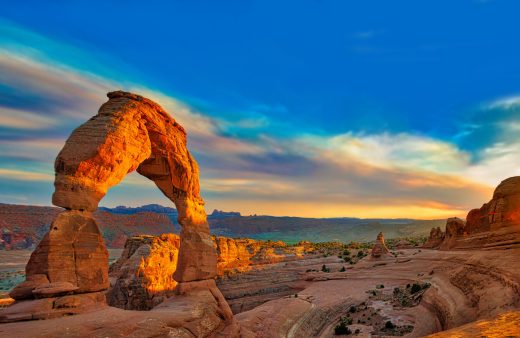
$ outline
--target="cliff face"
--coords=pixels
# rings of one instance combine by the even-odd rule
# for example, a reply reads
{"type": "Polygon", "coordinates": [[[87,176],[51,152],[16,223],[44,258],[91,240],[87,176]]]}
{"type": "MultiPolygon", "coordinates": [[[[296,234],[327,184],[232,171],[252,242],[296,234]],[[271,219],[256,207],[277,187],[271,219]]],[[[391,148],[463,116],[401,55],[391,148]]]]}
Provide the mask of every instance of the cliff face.
{"type": "Polygon", "coordinates": [[[464,248],[468,249],[477,248],[489,249],[494,248],[511,248],[520,247],[520,176],[515,176],[507,179],[501,182],[495,190],[492,199],[480,208],[471,210],[466,217],[466,222],[456,218],[451,218],[447,221],[445,234],[439,229],[432,229],[430,236],[424,247],[427,248],[438,248],[443,249],[464,248]]]}
{"type": "MultiPolygon", "coordinates": [[[[107,295],[108,303],[113,306],[125,309],[142,310],[149,310],[172,295],[177,283],[172,276],[176,270],[180,240],[177,234],[164,234],[160,236],[139,235],[129,238],[126,242],[124,251],[119,259],[110,266],[109,275],[111,287],[107,295]]],[[[288,247],[282,242],[258,241],[247,239],[235,239],[223,237],[211,237],[218,254],[217,266],[219,276],[240,271],[247,271],[251,266],[298,259],[314,250],[312,245],[305,243],[295,246],[288,247]]]]}

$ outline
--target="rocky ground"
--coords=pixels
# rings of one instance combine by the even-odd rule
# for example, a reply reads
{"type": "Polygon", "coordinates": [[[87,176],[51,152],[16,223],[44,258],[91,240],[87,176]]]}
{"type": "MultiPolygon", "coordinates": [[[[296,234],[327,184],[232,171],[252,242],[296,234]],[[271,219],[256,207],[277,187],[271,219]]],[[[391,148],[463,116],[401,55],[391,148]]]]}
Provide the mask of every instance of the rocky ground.
{"type": "MultiPolygon", "coordinates": [[[[343,249],[323,251],[305,255],[304,259],[267,264],[254,265],[249,271],[227,275],[218,279],[218,285],[228,301],[241,326],[243,336],[270,337],[333,337],[337,328],[346,327],[353,336],[397,336],[418,337],[453,328],[480,319],[496,330],[497,326],[490,323],[510,318],[501,313],[520,308],[520,272],[517,268],[517,259],[520,255],[520,250],[468,251],[441,251],[422,249],[412,249],[392,250],[389,254],[379,258],[372,258],[364,248],[347,250],[346,256],[343,249]]],[[[65,336],[88,334],[92,336],[114,336],[115,329],[126,323],[139,332],[151,321],[156,321],[162,329],[168,326],[168,318],[151,311],[126,311],[108,307],[94,312],[58,319],[7,324],[0,325],[0,335],[6,335],[22,328],[28,332],[48,332],[40,336],[50,337],[58,332],[65,336]],[[63,331],[63,327],[68,327],[70,333],[63,331]],[[124,313],[129,313],[130,322],[126,318],[124,313]]],[[[181,311],[167,301],[160,311],[181,311]]],[[[186,308],[197,307],[196,302],[187,301],[186,308]]],[[[476,332],[475,326],[468,326],[465,330],[476,332]]],[[[163,332],[158,329],[150,332],[163,332]]]]}
{"type": "Polygon", "coordinates": [[[250,310],[238,313],[236,317],[243,327],[262,337],[333,337],[335,328],[344,321],[353,335],[365,336],[369,334],[385,336],[407,335],[413,338],[456,327],[469,322],[496,315],[520,307],[520,273],[515,266],[520,250],[483,252],[474,251],[460,251],[442,252],[430,250],[407,249],[398,251],[397,257],[388,257],[381,262],[367,258],[343,272],[339,272],[345,263],[330,257],[291,262],[284,266],[276,265],[273,270],[261,269],[241,276],[230,285],[221,284],[221,288],[235,311],[239,311],[240,307],[247,309],[251,300],[257,301],[265,287],[256,285],[252,273],[267,280],[276,276],[285,276],[274,279],[271,296],[264,292],[263,298],[273,297],[283,289],[289,289],[284,297],[269,301],[250,310]],[[315,272],[307,270],[318,270],[324,263],[331,272],[315,272]],[[257,290],[256,295],[250,296],[242,290],[257,290]],[[246,296],[236,297],[239,290],[246,296]]]}

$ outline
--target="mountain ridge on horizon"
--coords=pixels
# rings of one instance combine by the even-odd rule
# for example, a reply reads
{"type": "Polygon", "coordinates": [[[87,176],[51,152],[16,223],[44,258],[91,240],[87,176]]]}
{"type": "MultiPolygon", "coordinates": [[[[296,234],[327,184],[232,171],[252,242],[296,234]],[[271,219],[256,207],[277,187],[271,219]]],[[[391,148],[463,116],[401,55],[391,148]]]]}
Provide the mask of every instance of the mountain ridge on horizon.
{"type": "MultiPolygon", "coordinates": [[[[444,226],[446,219],[427,220],[401,219],[320,218],[311,218],[251,215],[243,216],[235,212],[216,211],[207,216],[212,235],[236,238],[249,238],[259,240],[279,240],[292,244],[302,240],[317,242],[335,241],[344,242],[356,241],[363,242],[372,241],[380,231],[388,238],[427,236],[432,227],[444,226]]],[[[120,207],[112,208],[100,207],[94,214],[107,244],[111,248],[123,247],[128,237],[139,234],[158,235],[164,233],[178,233],[180,229],[177,220],[177,211],[173,208],[153,204],[134,208],[130,207],[120,207]]],[[[16,248],[20,249],[33,248],[45,234],[54,218],[60,211],[60,207],[20,205],[0,203],[0,249],[16,248]]]]}

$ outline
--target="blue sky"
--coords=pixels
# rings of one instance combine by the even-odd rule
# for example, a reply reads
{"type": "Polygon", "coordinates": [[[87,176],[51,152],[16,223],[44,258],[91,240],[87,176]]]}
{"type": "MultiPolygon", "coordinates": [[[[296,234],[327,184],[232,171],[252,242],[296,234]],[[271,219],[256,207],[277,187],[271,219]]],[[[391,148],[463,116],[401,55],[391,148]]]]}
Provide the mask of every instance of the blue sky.
{"type": "MultiPolygon", "coordinates": [[[[118,89],[132,90],[156,100],[188,129],[190,148],[200,163],[203,195],[210,211],[214,208],[261,214],[313,216],[408,217],[422,218],[460,216],[489,199],[493,187],[507,177],[520,174],[520,45],[516,43],[520,30],[515,23],[520,6],[516,1],[459,1],[304,1],[152,2],[144,4],[136,1],[16,2],[2,8],[0,28],[0,202],[50,205],[53,160],[71,130],[96,113],[107,91],[118,89]]],[[[102,205],[168,203],[145,178],[132,174],[102,200],[102,205]]]]}

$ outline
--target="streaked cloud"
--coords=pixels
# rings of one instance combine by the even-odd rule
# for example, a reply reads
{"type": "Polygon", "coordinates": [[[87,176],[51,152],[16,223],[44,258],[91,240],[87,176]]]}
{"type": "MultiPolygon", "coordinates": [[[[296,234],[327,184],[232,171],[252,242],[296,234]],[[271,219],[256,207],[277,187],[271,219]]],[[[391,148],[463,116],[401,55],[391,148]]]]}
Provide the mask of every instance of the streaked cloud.
{"type": "MultiPolygon", "coordinates": [[[[268,133],[267,127],[279,121],[271,121],[264,113],[274,110],[287,113],[286,106],[254,104],[240,119],[225,119],[212,117],[164,91],[146,86],[121,75],[112,78],[83,70],[59,60],[51,60],[40,52],[29,52],[12,47],[12,42],[7,46],[0,44],[0,108],[0,126],[4,128],[0,136],[0,157],[5,164],[0,170],[0,178],[14,181],[26,188],[33,182],[52,183],[54,159],[72,129],[92,116],[106,99],[106,92],[118,89],[133,91],[156,101],[188,130],[188,145],[201,165],[201,185],[208,209],[214,208],[261,214],[331,217],[351,216],[366,217],[403,217],[428,218],[460,216],[489,199],[494,186],[502,179],[520,173],[520,141],[517,123],[508,115],[493,123],[497,136],[480,149],[478,159],[473,152],[458,145],[458,139],[468,139],[480,131],[483,122],[469,122],[454,139],[439,139],[422,134],[382,132],[372,134],[353,131],[335,134],[317,134],[305,131],[282,137],[268,133]],[[240,131],[247,133],[248,137],[240,137],[240,131]]],[[[135,173],[130,173],[116,190],[117,202],[109,193],[106,200],[110,203],[137,205],[158,199],[153,183],[135,173]],[[124,194],[125,189],[140,193],[124,194]]],[[[507,98],[487,105],[493,109],[507,109],[519,103],[518,98],[507,98]]],[[[2,196],[17,196],[16,187],[2,196]]]]}
{"type": "Polygon", "coordinates": [[[46,173],[40,173],[28,171],[10,169],[0,168],[0,178],[12,180],[25,181],[43,181],[54,182],[54,175],[46,173]]]}

